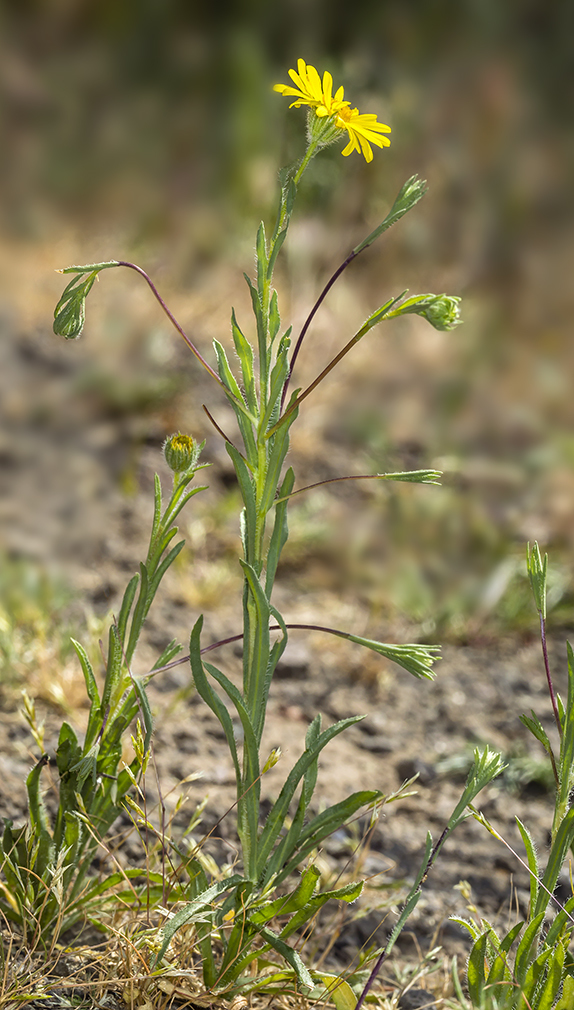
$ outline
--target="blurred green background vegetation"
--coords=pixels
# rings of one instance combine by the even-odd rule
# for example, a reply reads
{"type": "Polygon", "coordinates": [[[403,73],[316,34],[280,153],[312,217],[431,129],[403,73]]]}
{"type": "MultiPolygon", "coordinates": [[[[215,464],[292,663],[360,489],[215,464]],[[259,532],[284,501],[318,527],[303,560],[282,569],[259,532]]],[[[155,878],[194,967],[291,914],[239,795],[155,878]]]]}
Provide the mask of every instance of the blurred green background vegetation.
{"type": "MultiPolygon", "coordinates": [[[[285,313],[300,325],[326,279],[357,241],[380,221],[405,177],[417,172],[429,181],[430,192],[416,210],[346,274],[308,340],[297,383],[312,377],[370,310],[404,288],[462,295],[465,326],[440,335],[419,320],[408,319],[369,340],[303,411],[292,449],[302,484],[343,473],[437,465],[446,471],[443,489],[340,485],[307,498],[293,509],[293,538],[285,558],[284,582],[299,594],[325,592],[340,600],[352,581],[365,608],[365,624],[463,640],[535,625],[524,578],[524,542],[536,539],[551,553],[554,620],[572,624],[574,545],[574,398],[572,394],[573,159],[574,6],[530,0],[290,0],[213,3],[173,0],[7,0],[0,11],[0,83],[3,92],[0,231],[5,441],[29,438],[28,464],[43,475],[41,458],[59,473],[53,506],[42,476],[43,512],[27,523],[24,514],[38,502],[38,489],[11,471],[6,493],[21,495],[22,508],[3,516],[3,547],[44,561],[62,549],[74,524],[87,530],[86,507],[106,515],[106,474],[121,497],[147,487],[162,438],[179,426],[208,437],[214,487],[233,497],[224,456],[200,408],[206,399],[225,428],[226,410],[133,279],[107,277],[92,294],[85,337],[73,347],[56,344],[49,320],[61,286],[55,267],[107,258],[134,258],[151,272],[207,355],[212,336],[228,342],[229,306],[234,301],[245,322],[248,306],[240,271],[252,268],[251,244],[259,218],[272,219],[278,168],[302,153],[304,116],[270,90],[300,58],[330,71],[354,104],[392,126],[392,145],[369,165],[332,147],[313,163],[301,195],[299,213],[277,278],[285,313]],[[69,480],[78,494],[80,463],[70,478],[66,468],[76,452],[99,463],[74,506],[69,480]],[[360,504],[366,521],[353,521],[360,504]]],[[[196,560],[215,561],[212,498],[190,533],[196,560]]],[[[113,547],[90,556],[92,565],[115,556],[113,547]]],[[[229,553],[229,536],[221,534],[221,554],[229,553]]]]}

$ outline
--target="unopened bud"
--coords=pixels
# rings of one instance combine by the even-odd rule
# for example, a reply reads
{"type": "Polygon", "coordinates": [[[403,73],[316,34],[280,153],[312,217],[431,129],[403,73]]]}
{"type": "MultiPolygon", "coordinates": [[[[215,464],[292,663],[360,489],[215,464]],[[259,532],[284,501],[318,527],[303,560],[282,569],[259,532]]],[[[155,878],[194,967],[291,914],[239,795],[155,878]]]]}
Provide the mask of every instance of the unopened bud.
{"type": "Polygon", "coordinates": [[[175,473],[182,473],[189,470],[196,464],[199,450],[195,441],[192,437],[181,433],[178,433],[171,436],[165,441],[163,449],[166,461],[171,470],[175,473]]]}
{"type": "Polygon", "coordinates": [[[461,323],[460,314],[460,298],[456,296],[425,294],[413,296],[402,302],[395,308],[388,312],[386,318],[394,318],[408,314],[416,314],[424,318],[438,330],[451,330],[461,323]]]}
{"type": "Polygon", "coordinates": [[[270,769],[274,767],[280,759],[282,755],[281,747],[275,747],[271,752],[262,770],[262,775],[267,773],[270,769]]]}
{"type": "Polygon", "coordinates": [[[425,308],[419,313],[438,330],[450,330],[460,324],[460,298],[455,296],[448,296],[443,294],[438,296],[425,308]]]}

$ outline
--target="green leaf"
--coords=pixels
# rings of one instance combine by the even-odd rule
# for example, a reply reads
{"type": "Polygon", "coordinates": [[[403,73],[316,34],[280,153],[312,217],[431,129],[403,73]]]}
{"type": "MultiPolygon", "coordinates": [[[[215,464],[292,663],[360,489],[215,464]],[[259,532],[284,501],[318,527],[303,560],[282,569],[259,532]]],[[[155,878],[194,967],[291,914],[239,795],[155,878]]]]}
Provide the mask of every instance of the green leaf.
{"type": "Polygon", "coordinates": [[[258,926],[279,915],[291,914],[306,905],[313,895],[320,879],[320,871],[313,865],[303,871],[299,885],[289,894],[267,902],[260,908],[250,914],[249,918],[251,923],[258,926]]]}
{"type": "Polygon", "coordinates": [[[251,632],[254,636],[251,654],[251,661],[245,691],[250,716],[258,744],[259,745],[264,724],[269,682],[267,675],[270,655],[270,638],[269,629],[270,607],[269,603],[252,566],[240,558],[240,563],[255,604],[256,614],[255,626],[251,632]]]}
{"type": "Polygon", "coordinates": [[[347,633],[342,635],[350,641],[376,652],[394,662],[417,678],[433,680],[435,676],[432,666],[440,656],[440,646],[429,646],[421,644],[396,644],[384,643],[347,633]]]}
{"type": "Polygon", "coordinates": [[[120,683],[123,660],[122,642],[120,642],[116,626],[110,625],[109,634],[108,654],[106,668],[106,674],[101,703],[102,716],[106,717],[107,710],[111,700],[117,690],[120,683]]]}
{"type": "Polygon", "coordinates": [[[291,770],[279,794],[269,813],[259,840],[259,856],[258,871],[261,877],[266,867],[266,863],[276,839],[284,824],[292,798],[299,782],[307,770],[330,740],[341,733],[348,727],[361,720],[364,716],[356,716],[339,721],[320,734],[312,747],[306,749],[291,770]]]}
{"type": "Polygon", "coordinates": [[[232,332],[235,348],[238,355],[241,367],[246,399],[249,409],[254,416],[257,417],[258,409],[254,372],[254,354],[252,346],[246,339],[237,322],[234,309],[232,311],[231,322],[232,328],[232,332]]]}
{"type": "Polygon", "coordinates": [[[277,235],[273,243],[272,250],[269,259],[267,271],[267,278],[269,282],[272,279],[276,260],[287,235],[288,227],[284,227],[277,235]]]}
{"type": "Polygon", "coordinates": [[[568,975],[564,978],[563,989],[560,1000],[556,1005],[555,1010],[571,1010],[574,1005],[574,976],[568,975]]]}
{"type": "Polygon", "coordinates": [[[482,1006],[482,999],[486,980],[485,977],[485,964],[487,944],[489,936],[489,930],[480,936],[473,946],[469,959],[467,969],[467,978],[469,993],[473,1006],[478,1007],[482,1006]]]}
{"type": "Polygon", "coordinates": [[[48,761],[48,754],[43,754],[26,778],[26,786],[28,798],[28,807],[30,822],[34,835],[38,840],[38,847],[36,861],[36,873],[41,877],[49,865],[53,863],[55,855],[52,837],[49,827],[48,815],[40,791],[40,780],[42,770],[48,761]]]}
{"type": "Polygon", "coordinates": [[[268,265],[266,240],[264,223],[261,222],[257,232],[256,245],[257,279],[258,290],[261,301],[264,296],[268,265]]]}
{"type": "Polygon", "coordinates": [[[97,271],[82,279],[75,278],[68,284],[55,308],[53,330],[56,335],[63,336],[67,339],[77,339],[82,333],[85,321],[85,308],[86,298],[90,291],[97,276],[97,271]]]}
{"type": "Polygon", "coordinates": [[[534,911],[536,914],[546,909],[557,882],[558,877],[568,851],[574,839],[574,807],[571,807],[561,822],[553,842],[534,911]]]}
{"type": "Polygon", "coordinates": [[[175,914],[161,930],[162,942],[159,950],[152,959],[152,968],[158,967],[173,937],[180,928],[187,923],[196,921],[207,913],[211,917],[214,913],[213,904],[223,894],[237,887],[244,882],[244,878],[235,874],[212,885],[200,894],[182,909],[175,914]]]}
{"type": "Polygon", "coordinates": [[[261,935],[272,948],[276,950],[293,969],[296,973],[299,983],[304,987],[310,989],[314,988],[313,980],[308,970],[304,964],[299,954],[271,930],[265,926],[260,929],[261,935]]]}
{"type": "Polygon", "coordinates": [[[117,623],[118,633],[120,639],[124,644],[126,636],[127,623],[136,594],[139,582],[139,575],[135,574],[127,585],[123,598],[117,623]]]}
{"type": "Polygon", "coordinates": [[[536,541],[531,551],[529,542],[527,545],[526,562],[529,579],[536,607],[543,619],[546,619],[547,571],[548,561],[548,555],[544,554],[544,560],[542,560],[538,543],[536,541]]]}
{"type": "Polygon", "coordinates": [[[258,289],[252,282],[248,275],[244,272],[244,277],[248,286],[251,296],[253,311],[256,319],[260,370],[260,380],[264,378],[267,374],[267,341],[266,322],[264,318],[262,304],[258,289]]]}
{"type": "Polygon", "coordinates": [[[533,948],[536,942],[542,927],[544,919],[544,910],[538,914],[534,916],[528,924],[517,949],[514,966],[514,975],[519,985],[523,984],[527,976],[528,970],[533,960],[533,948]]]}
{"type": "Polygon", "coordinates": [[[553,947],[563,935],[568,936],[572,934],[574,926],[572,914],[574,910],[574,895],[564,905],[562,909],[557,913],[545,937],[545,944],[550,947],[553,947]]]}
{"type": "Polygon", "coordinates": [[[521,987],[521,995],[517,1006],[519,1010],[532,1010],[532,1002],[534,994],[538,987],[545,970],[547,963],[552,957],[553,951],[549,949],[544,949],[530,965],[523,983],[521,987]]]}
{"type": "MultiPolygon", "coordinates": [[[[245,860],[249,862],[248,854],[256,848],[258,829],[260,782],[261,776],[259,762],[258,740],[249,714],[245,706],[243,697],[234,684],[219,670],[211,664],[204,662],[204,667],[221,686],[234,705],[242,725],[244,736],[244,761],[242,787],[242,792],[247,791],[238,801],[241,821],[245,813],[248,821],[247,829],[248,837],[243,838],[245,860]]],[[[256,875],[255,863],[257,855],[253,855],[253,865],[245,868],[249,875],[256,875]]]]}
{"type": "MultiPolygon", "coordinates": [[[[269,863],[269,869],[273,868],[276,875],[276,884],[280,883],[326,838],[341,827],[360,809],[371,805],[382,799],[384,794],[376,790],[364,790],[355,792],[342,801],[328,808],[315,817],[301,830],[290,846],[289,833],[281,844],[281,862],[286,865],[276,865],[275,852],[269,863]]],[[[269,870],[265,879],[270,879],[269,870]]]]}
{"type": "Polygon", "coordinates": [[[366,239],[353,249],[355,255],[370,245],[384,232],[415,206],[418,201],[423,197],[427,190],[426,182],[413,175],[408,179],[399,192],[390,211],[382,222],[366,239]]]}
{"type": "MultiPolygon", "coordinates": [[[[287,511],[288,501],[283,499],[275,508],[275,518],[266,561],[266,577],[265,590],[267,598],[270,599],[282,550],[288,538],[287,511]]],[[[287,499],[293,489],[295,477],[293,470],[290,466],[286,473],[277,497],[287,499]]]]}
{"type": "Polygon", "coordinates": [[[476,941],[482,933],[474,921],[465,919],[461,917],[453,915],[454,916],[449,916],[449,921],[455,922],[460,926],[468,930],[473,940],[476,941]]]}
{"type": "Polygon", "coordinates": [[[343,900],[350,903],[358,899],[363,889],[363,881],[356,881],[334,890],[323,892],[314,896],[300,909],[293,914],[290,920],[282,930],[280,936],[284,939],[303,927],[328,900],[343,900]]]}
{"type": "Polygon", "coordinates": [[[71,339],[77,339],[81,334],[85,320],[85,305],[86,299],[100,270],[120,265],[116,260],[103,263],[68,267],[58,272],[79,274],[80,276],[73,278],[66,287],[55,308],[53,329],[56,334],[71,339]]]}
{"type": "Polygon", "coordinates": [[[243,401],[242,393],[235,377],[232,372],[228,362],[227,356],[223,347],[218,340],[214,340],[213,345],[218,359],[219,367],[219,374],[227,389],[231,392],[233,397],[239,401],[243,401]]]}
{"type": "Polygon", "coordinates": [[[142,681],[138,678],[132,676],[132,685],[138,700],[140,708],[140,712],[144,723],[145,732],[144,741],[144,754],[148,754],[153,728],[153,722],[151,710],[148,698],[142,681]]]}
{"type": "MultiPolygon", "coordinates": [[[[574,655],[570,643],[567,641],[568,673],[568,694],[566,707],[561,719],[562,728],[563,730],[560,749],[560,785],[557,808],[558,818],[562,811],[568,808],[570,797],[574,783],[574,655]]],[[[556,827],[556,817],[554,828],[556,827]]]]}
{"type": "Polygon", "coordinates": [[[521,722],[526,726],[535,737],[543,746],[548,753],[552,754],[552,748],[547,734],[534,710],[531,710],[531,716],[524,715],[524,714],[519,717],[521,722]]]}
{"type": "Polygon", "coordinates": [[[357,1002],[357,998],[350,985],[342,977],[321,972],[319,977],[325,986],[326,990],[325,997],[321,996],[321,1003],[327,997],[334,1005],[337,1010],[354,1010],[357,1002]]]}
{"type": "Polygon", "coordinates": [[[142,562],[140,562],[139,590],[138,597],[133,613],[131,623],[130,633],[127,645],[125,648],[125,654],[126,662],[130,665],[145,618],[145,610],[148,597],[149,581],[148,567],[142,562]]]}
{"type": "Polygon", "coordinates": [[[289,372],[288,352],[290,344],[290,336],[291,328],[281,339],[276,361],[271,372],[270,385],[267,406],[260,422],[260,431],[265,432],[270,423],[276,419],[279,413],[282,391],[289,372]]]}
{"type": "Polygon", "coordinates": [[[218,718],[224,732],[234,765],[238,795],[241,793],[241,771],[238,758],[237,749],[232,721],[227,708],[208,682],[201,657],[200,638],[204,618],[200,616],[193,627],[190,638],[190,663],[194,682],[199,694],[218,718]]]}
{"type": "Polygon", "coordinates": [[[422,469],[413,471],[377,474],[378,478],[387,480],[440,485],[439,477],[442,476],[442,471],[431,469],[422,469]]]}
{"type": "MultiPolygon", "coordinates": [[[[185,542],[183,539],[174,546],[158,567],[153,577],[150,582],[146,604],[143,615],[144,620],[146,618],[160,583],[166,572],[176,559],[185,546],[185,542]]],[[[178,533],[176,528],[173,533],[178,533]]]]}
{"type": "Polygon", "coordinates": [[[226,449],[233,463],[239,484],[242,497],[245,508],[245,533],[244,537],[247,563],[254,562],[255,534],[257,525],[255,491],[252,475],[240,453],[230,443],[226,443],[226,449]]]}
{"type": "Polygon", "coordinates": [[[536,906],[539,886],[539,867],[534,842],[528,829],[518,817],[515,818],[524,843],[527,855],[528,866],[530,871],[530,906],[533,910],[536,906]]]}
{"type": "Polygon", "coordinates": [[[290,415],[286,422],[268,442],[270,447],[265,484],[261,498],[260,508],[263,514],[267,513],[274,505],[274,500],[276,496],[282,468],[289,446],[289,430],[297,416],[297,410],[290,415]]]}

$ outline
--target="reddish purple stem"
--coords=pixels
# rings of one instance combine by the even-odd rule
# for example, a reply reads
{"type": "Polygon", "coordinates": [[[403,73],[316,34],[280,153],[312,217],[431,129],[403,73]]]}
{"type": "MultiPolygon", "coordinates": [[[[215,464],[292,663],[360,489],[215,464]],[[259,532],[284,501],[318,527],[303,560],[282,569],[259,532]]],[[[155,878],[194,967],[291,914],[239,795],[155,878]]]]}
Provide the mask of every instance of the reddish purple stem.
{"type": "MultiPolygon", "coordinates": [[[[308,624],[288,624],[284,626],[290,630],[307,630],[325,632],[344,638],[349,638],[347,633],[330,628],[308,624]]],[[[239,641],[243,638],[243,632],[220,641],[218,641],[201,649],[199,654],[204,654],[224,645],[239,641]]],[[[164,666],[152,670],[147,676],[154,676],[159,673],[183,664],[189,661],[190,656],[186,655],[170,662],[164,666]]],[[[271,625],[269,631],[278,631],[282,630],[281,625],[271,625]]]]}
{"type": "Polygon", "coordinates": [[[172,323],[175,328],[182,337],[194,355],[214,379],[225,389],[224,385],[217,374],[203,357],[196,346],[187,335],[170,310],[147,273],[137,265],[128,261],[118,261],[118,265],[130,268],[137,272],[148,284],[153,294],[172,323]]]}
{"type": "Polygon", "coordinates": [[[283,390],[281,402],[281,412],[283,411],[292,372],[301,347],[302,342],[313,319],[329,291],[341,274],[355,257],[357,253],[352,251],[331,277],[324,288],[308,316],[304,324],[295,346],[291,359],[289,372],[283,390]]]}
{"type": "Polygon", "coordinates": [[[547,647],[545,621],[542,611],[539,611],[541,641],[548,687],[556,724],[561,738],[563,733],[556,696],[550,671],[547,647]]]}

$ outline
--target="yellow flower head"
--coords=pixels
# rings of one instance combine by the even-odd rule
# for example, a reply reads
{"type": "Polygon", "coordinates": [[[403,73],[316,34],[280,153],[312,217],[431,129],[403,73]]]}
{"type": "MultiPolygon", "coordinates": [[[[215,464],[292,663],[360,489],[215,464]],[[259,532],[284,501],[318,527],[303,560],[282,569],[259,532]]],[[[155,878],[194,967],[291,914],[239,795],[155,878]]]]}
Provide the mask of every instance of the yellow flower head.
{"type": "Polygon", "coordinates": [[[346,156],[355,150],[363,154],[367,162],[373,161],[372,143],[379,147],[390,146],[390,139],[379,135],[392,132],[390,127],[378,122],[375,114],[360,114],[357,108],[351,110],[349,101],[344,100],[344,87],[340,87],[333,97],[333,81],[330,73],[325,70],[322,81],[316,68],[299,59],[297,64],[298,70],[289,70],[289,75],[296,86],[278,84],[274,85],[274,90],[286,96],[295,98],[290,107],[309,106],[319,118],[332,117],[334,126],[341,131],[346,130],[349,136],[349,143],[342,153],[346,156]]]}

